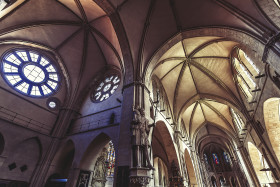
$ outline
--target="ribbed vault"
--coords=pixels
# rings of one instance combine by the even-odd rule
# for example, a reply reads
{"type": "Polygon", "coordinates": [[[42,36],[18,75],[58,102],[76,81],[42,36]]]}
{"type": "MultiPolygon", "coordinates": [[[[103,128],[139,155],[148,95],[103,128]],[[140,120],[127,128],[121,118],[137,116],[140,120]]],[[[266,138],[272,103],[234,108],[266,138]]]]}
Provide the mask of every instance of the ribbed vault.
{"type": "Polygon", "coordinates": [[[213,37],[197,37],[185,39],[171,47],[160,59],[152,72],[158,77],[162,84],[167,95],[170,107],[173,112],[173,116],[175,120],[183,119],[189,137],[192,137],[199,128],[204,124],[209,123],[216,124],[228,131],[233,132],[234,128],[229,110],[229,106],[240,106],[241,100],[238,90],[234,81],[231,61],[230,60],[230,55],[232,50],[238,43],[230,41],[225,38],[213,37]]]}
{"type": "Polygon", "coordinates": [[[228,106],[215,101],[211,100],[200,99],[194,103],[189,107],[185,111],[182,116],[182,118],[186,127],[187,132],[189,137],[192,137],[199,128],[203,125],[207,124],[207,123],[211,124],[215,124],[230,132],[234,132],[234,128],[228,106]]]}

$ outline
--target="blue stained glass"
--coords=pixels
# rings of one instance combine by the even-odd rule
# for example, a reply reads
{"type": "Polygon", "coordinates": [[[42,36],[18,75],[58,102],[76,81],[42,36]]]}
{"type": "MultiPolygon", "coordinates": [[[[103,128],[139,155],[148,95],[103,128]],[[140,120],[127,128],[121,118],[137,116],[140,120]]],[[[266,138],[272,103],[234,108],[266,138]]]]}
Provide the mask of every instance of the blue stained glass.
{"type": "Polygon", "coordinates": [[[215,153],[211,154],[213,155],[214,163],[217,165],[220,163],[218,157],[219,156],[215,153]]]}
{"type": "Polygon", "coordinates": [[[114,175],[115,159],[115,152],[114,147],[112,141],[111,142],[110,140],[109,145],[108,151],[107,158],[106,162],[108,163],[107,170],[107,177],[113,177],[114,175]]]}
{"type": "Polygon", "coordinates": [[[230,159],[228,154],[225,152],[223,153],[226,163],[230,163],[230,159]]]}
{"type": "Polygon", "coordinates": [[[56,69],[49,59],[37,52],[28,50],[24,50],[20,49],[21,50],[14,50],[7,53],[2,59],[1,67],[2,75],[8,84],[17,91],[25,95],[32,97],[43,97],[48,96],[52,94],[57,90],[59,86],[60,78],[58,73],[56,69]]]}

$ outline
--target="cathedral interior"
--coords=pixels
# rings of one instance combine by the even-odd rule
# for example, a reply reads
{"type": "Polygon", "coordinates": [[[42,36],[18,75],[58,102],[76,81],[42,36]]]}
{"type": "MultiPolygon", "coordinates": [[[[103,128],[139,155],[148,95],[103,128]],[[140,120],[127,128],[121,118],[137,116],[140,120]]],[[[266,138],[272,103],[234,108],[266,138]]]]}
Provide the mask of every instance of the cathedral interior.
{"type": "Polygon", "coordinates": [[[0,187],[264,187],[273,187],[280,186],[280,0],[0,0],[0,187]]]}

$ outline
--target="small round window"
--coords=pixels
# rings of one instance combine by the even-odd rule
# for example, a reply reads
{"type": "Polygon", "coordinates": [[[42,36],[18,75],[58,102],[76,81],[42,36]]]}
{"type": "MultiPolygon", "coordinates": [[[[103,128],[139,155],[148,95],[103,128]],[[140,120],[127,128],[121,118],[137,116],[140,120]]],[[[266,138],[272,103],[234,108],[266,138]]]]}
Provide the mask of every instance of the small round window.
{"type": "Polygon", "coordinates": [[[17,91],[25,95],[33,97],[43,97],[48,96],[54,93],[58,89],[60,78],[59,80],[59,75],[56,69],[49,59],[38,52],[27,50],[14,50],[5,54],[2,60],[2,75],[8,84],[12,87],[17,91]]]}
{"type": "Polygon", "coordinates": [[[109,75],[111,76],[107,76],[104,80],[99,83],[93,92],[91,96],[93,102],[101,102],[107,99],[115,92],[118,87],[120,83],[120,77],[117,75],[109,75]]]}

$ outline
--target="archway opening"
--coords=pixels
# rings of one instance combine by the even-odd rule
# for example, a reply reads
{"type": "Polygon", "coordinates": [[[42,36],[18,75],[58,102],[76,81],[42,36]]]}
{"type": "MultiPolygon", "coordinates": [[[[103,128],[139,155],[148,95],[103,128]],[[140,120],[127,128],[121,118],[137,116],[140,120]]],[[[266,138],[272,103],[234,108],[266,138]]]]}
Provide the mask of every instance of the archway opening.
{"type": "Polygon", "coordinates": [[[77,187],[88,186],[112,187],[114,183],[115,158],[115,149],[113,143],[109,137],[105,134],[101,134],[93,140],[88,147],[80,163],[80,173],[79,177],[77,181],[77,187]]]}
{"type": "Polygon", "coordinates": [[[168,128],[164,122],[160,121],[156,122],[156,126],[153,130],[152,142],[153,158],[160,157],[162,161],[163,164],[164,162],[167,168],[168,173],[169,174],[165,176],[170,178],[166,178],[166,181],[170,181],[169,185],[172,186],[175,180],[172,179],[180,179],[179,183],[175,185],[179,185],[182,183],[180,172],[178,159],[177,154],[177,152],[174,145],[174,141],[171,136],[169,131],[168,128]]]}
{"type": "Polygon", "coordinates": [[[189,178],[189,182],[190,186],[198,186],[195,173],[194,167],[192,161],[192,160],[189,153],[187,149],[185,151],[185,160],[187,168],[187,173],[189,178]]]}

